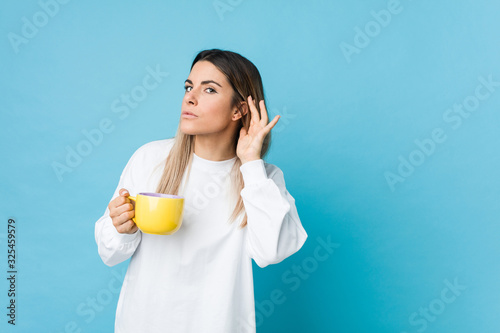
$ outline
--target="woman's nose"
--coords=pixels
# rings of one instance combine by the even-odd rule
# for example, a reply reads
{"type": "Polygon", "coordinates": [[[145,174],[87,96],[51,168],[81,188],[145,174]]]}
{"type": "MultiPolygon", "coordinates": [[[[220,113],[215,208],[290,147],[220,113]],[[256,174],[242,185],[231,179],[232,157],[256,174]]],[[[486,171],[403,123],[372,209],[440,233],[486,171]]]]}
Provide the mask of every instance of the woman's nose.
{"type": "Polygon", "coordinates": [[[186,92],[184,98],[185,103],[193,105],[196,105],[197,103],[197,98],[193,90],[186,92]]]}

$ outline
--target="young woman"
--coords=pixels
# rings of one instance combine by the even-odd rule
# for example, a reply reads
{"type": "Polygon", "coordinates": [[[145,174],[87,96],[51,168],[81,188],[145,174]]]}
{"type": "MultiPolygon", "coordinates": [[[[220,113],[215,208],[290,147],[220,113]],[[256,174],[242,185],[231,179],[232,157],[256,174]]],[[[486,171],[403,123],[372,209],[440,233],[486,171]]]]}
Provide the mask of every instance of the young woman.
{"type": "Polygon", "coordinates": [[[103,216],[96,222],[95,235],[99,254],[106,265],[112,266],[131,258],[121,291],[116,312],[115,333],[184,332],[244,333],[256,331],[252,267],[252,258],[260,268],[280,262],[300,249],[307,237],[298,215],[294,199],[286,189],[283,173],[279,168],[262,160],[270,146],[270,132],[278,120],[278,115],[269,123],[264,101],[264,94],[260,74],[251,62],[237,53],[215,49],[200,52],[193,61],[185,87],[178,130],[174,138],[149,142],[135,151],[123,171],[114,194],[103,216]],[[161,236],[142,233],[131,219],[134,215],[134,206],[127,197],[141,192],[153,192],[182,195],[186,199],[182,227],[173,235],[161,236]]]}

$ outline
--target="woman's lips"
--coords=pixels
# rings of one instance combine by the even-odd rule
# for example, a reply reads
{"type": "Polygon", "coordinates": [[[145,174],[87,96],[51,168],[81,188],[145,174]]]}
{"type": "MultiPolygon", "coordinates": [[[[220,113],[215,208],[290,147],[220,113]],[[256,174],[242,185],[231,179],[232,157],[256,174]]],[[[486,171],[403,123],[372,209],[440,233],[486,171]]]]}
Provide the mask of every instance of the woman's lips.
{"type": "Polygon", "coordinates": [[[196,118],[198,117],[194,114],[190,112],[184,111],[186,112],[182,112],[182,117],[184,118],[191,119],[196,118]]]}

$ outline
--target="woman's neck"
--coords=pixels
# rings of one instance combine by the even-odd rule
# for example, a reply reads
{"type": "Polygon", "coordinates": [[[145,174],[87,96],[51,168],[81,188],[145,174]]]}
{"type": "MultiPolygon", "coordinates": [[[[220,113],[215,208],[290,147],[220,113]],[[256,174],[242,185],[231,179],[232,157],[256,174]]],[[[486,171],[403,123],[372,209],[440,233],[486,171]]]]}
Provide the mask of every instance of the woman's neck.
{"type": "Polygon", "coordinates": [[[222,161],[230,159],[236,156],[236,150],[232,141],[215,136],[213,134],[209,135],[196,135],[194,147],[194,151],[196,154],[198,156],[205,159],[215,161],[222,161]]]}

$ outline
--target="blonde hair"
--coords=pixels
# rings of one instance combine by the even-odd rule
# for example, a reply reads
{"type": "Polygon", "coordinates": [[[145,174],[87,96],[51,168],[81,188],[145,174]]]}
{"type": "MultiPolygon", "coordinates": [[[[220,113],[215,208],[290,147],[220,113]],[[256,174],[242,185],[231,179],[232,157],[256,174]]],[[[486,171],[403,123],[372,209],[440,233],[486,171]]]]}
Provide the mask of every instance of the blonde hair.
{"type": "MultiPolygon", "coordinates": [[[[237,107],[241,113],[241,102],[247,101],[247,96],[252,96],[260,116],[261,113],[259,101],[265,99],[261,77],[255,65],[242,56],[234,52],[215,49],[201,51],[194,59],[191,70],[197,61],[209,61],[223,73],[231,84],[234,92],[233,96],[232,107],[237,107]]],[[[173,146],[167,158],[162,176],[157,188],[156,193],[179,194],[180,186],[187,168],[191,166],[194,150],[195,136],[182,133],[178,127],[173,146]]],[[[230,218],[232,223],[240,214],[245,213],[240,228],[247,226],[247,217],[242,198],[240,194],[244,186],[243,177],[240,170],[242,163],[238,156],[230,172],[232,196],[238,198],[230,218]]],[[[249,111],[241,117],[238,127],[233,137],[233,145],[235,153],[241,127],[243,127],[248,131],[251,119],[251,112],[249,111]]],[[[267,153],[271,142],[271,132],[264,138],[261,153],[262,160],[267,153]]],[[[186,178],[190,177],[188,168],[186,178]]]]}

